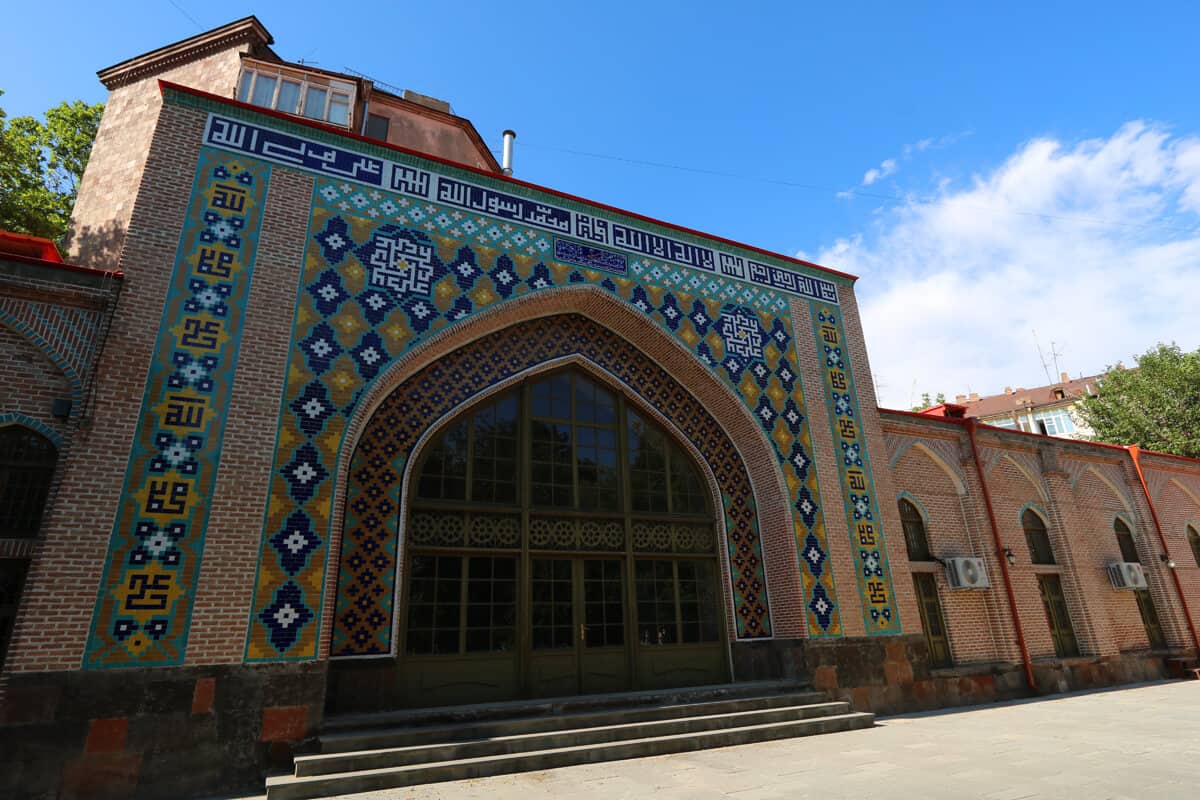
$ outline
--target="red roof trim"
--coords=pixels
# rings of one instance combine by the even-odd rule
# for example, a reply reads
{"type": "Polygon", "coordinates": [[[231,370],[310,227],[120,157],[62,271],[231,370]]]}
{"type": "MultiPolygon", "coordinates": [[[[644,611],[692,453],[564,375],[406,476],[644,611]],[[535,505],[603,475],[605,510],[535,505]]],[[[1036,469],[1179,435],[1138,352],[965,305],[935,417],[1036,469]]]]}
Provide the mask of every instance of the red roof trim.
{"type": "MultiPolygon", "coordinates": [[[[1130,446],[1084,440],[1068,439],[1028,432],[1017,429],[1006,428],[990,425],[977,421],[977,427],[982,429],[1044,440],[1053,440],[1066,443],[1123,451],[1128,451],[1130,446]]],[[[969,420],[937,416],[916,412],[878,407],[879,411],[884,413],[915,418],[927,421],[933,420],[962,426],[966,426],[969,420]]],[[[1141,454],[1149,456],[1156,456],[1200,464],[1200,459],[1142,449],[1141,454]]]]}
{"type": "Polygon", "coordinates": [[[41,237],[13,232],[5,230],[0,230],[0,254],[17,254],[35,257],[48,261],[61,263],[62,259],[55,245],[51,240],[41,237]],[[32,256],[33,252],[39,255],[32,256]]]}
{"type": "Polygon", "coordinates": [[[604,210],[621,214],[639,220],[786,261],[855,282],[858,276],[740,242],[671,223],[532,183],[486,171],[472,166],[448,160],[400,146],[368,138],[337,127],[245,103],[159,79],[160,93],[167,88],[183,93],[258,113],[354,140],[472,172],[487,178],[517,185],[604,210]]]}
{"type": "Polygon", "coordinates": [[[0,259],[32,264],[77,273],[102,276],[107,276],[123,280],[124,272],[117,270],[104,270],[73,264],[0,251],[0,259]]]}

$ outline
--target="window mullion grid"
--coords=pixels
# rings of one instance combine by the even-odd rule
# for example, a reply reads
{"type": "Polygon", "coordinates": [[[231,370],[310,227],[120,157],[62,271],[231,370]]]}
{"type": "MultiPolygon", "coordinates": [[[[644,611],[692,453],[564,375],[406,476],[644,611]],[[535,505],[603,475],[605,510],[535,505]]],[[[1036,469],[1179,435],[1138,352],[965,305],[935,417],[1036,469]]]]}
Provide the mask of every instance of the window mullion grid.
{"type": "Polygon", "coordinates": [[[462,555],[460,571],[459,630],[458,654],[466,653],[467,624],[469,593],[469,583],[470,557],[462,555]]]}
{"type": "Polygon", "coordinates": [[[679,569],[679,561],[674,558],[671,559],[673,583],[673,594],[675,602],[676,638],[676,644],[684,644],[684,632],[682,614],[679,569]]]}

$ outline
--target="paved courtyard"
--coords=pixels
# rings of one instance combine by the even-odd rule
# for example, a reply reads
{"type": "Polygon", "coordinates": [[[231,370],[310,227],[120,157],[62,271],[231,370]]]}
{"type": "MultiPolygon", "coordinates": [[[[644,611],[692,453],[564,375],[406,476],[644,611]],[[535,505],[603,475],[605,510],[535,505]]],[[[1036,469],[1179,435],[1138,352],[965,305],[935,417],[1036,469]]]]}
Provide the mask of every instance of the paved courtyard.
{"type": "Polygon", "coordinates": [[[825,800],[957,799],[1014,800],[1021,798],[1112,800],[1197,800],[1200,796],[1200,681],[1145,684],[1123,689],[1055,696],[1039,700],[882,718],[874,729],[711,750],[352,795],[353,800],[589,799],[648,798],[667,800],[814,798],[825,800]]]}

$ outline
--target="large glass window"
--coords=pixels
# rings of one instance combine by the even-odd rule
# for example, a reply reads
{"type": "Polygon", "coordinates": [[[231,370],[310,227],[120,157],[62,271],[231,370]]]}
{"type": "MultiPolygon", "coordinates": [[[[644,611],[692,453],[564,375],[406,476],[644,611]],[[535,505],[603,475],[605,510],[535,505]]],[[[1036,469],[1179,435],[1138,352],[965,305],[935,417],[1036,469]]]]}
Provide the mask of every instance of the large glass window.
{"type": "Polygon", "coordinates": [[[609,388],[574,370],[539,376],[471,410],[444,428],[422,451],[414,469],[413,496],[405,528],[410,556],[406,651],[414,655],[505,652],[527,638],[534,652],[571,648],[580,640],[588,647],[621,647],[635,638],[625,627],[636,623],[636,639],[646,645],[719,642],[721,627],[716,537],[705,483],[694,461],[674,439],[609,388]],[[519,633],[518,602],[528,603],[529,627],[519,633]],[[635,611],[625,618],[631,600],[635,611]]]}
{"type": "Polygon", "coordinates": [[[1187,537],[1196,565],[1200,567],[1200,533],[1192,525],[1187,525],[1187,537]]]}
{"type": "Polygon", "coordinates": [[[50,489],[57,457],[56,449],[50,440],[33,430],[20,426],[12,425],[0,427],[0,538],[32,538],[38,534],[44,509],[50,489]]]}
{"type": "Polygon", "coordinates": [[[1041,423],[1045,428],[1045,434],[1052,436],[1061,436],[1065,434],[1073,433],[1077,430],[1075,424],[1067,409],[1060,409],[1038,412],[1034,414],[1034,422],[1041,423]]]}
{"type": "Polygon", "coordinates": [[[353,104],[354,86],[319,75],[260,63],[247,64],[243,68],[237,98],[243,102],[291,114],[296,114],[345,127],[350,124],[350,109],[353,104]]]}
{"type": "Polygon", "coordinates": [[[1056,563],[1045,523],[1041,517],[1034,511],[1028,509],[1023,512],[1021,520],[1030,553],[1032,563],[1037,564],[1052,565],[1056,563]]]}

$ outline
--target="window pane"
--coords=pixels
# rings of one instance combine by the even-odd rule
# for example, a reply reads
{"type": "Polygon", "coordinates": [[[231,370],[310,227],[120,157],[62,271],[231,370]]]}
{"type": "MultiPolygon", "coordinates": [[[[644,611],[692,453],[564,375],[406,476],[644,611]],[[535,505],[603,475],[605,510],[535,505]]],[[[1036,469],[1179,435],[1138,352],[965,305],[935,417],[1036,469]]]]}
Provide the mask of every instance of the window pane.
{"type": "Polygon", "coordinates": [[[518,400],[517,395],[511,395],[475,414],[472,422],[474,429],[474,439],[472,459],[472,500],[482,502],[513,504],[517,502],[517,474],[518,436],[517,432],[518,400]]]}
{"type": "Polygon", "coordinates": [[[536,506],[569,507],[573,506],[572,427],[567,423],[544,422],[536,419],[532,423],[531,464],[532,480],[532,501],[536,506]]]}
{"type": "Polygon", "coordinates": [[[56,463],[57,451],[52,442],[38,433],[22,426],[6,426],[0,429],[0,538],[32,538],[38,534],[56,463]]]}
{"type": "Polygon", "coordinates": [[[567,560],[536,559],[531,562],[532,572],[531,588],[532,596],[532,629],[533,647],[538,650],[570,648],[573,644],[572,562],[567,560]]]}
{"type": "Polygon", "coordinates": [[[1140,563],[1140,558],[1138,554],[1135,541],[1131,531],[1125,523],[1119,519],[1114,520],[1114,531],[1116,535],[1122,558],[1125,562],[1133,562],[1140,563]]]}
{"type": "Polygon", "coordinates": [[[366,133],[368,137],[382,141],[386,141],[388,135],[390,119],[389,118],[373,114],[368,114],[366,133]]]}
{"type": "Polygon", "coordinates": [[[238,94],[238,100],[242,102],[249,102],[251,88],[255,73],[248,71],[244,71],[241,76],[238,94]]]}
{"type": "Polygon", "coordinates": [[[298,107],[300,95],[300,84],[292,81],[284,80],[280,86],[276,104],[277,110],[289,113],[296,113],[298,107]]]}
{"type": "Polygon", "coordinates": [[[558,373],[533,385],[531,392],[532,407],[531,412],[534,417],[543,418],[570,419],[570,396],[571,388],[570,375],[566,373],[558,373]]]}
{"type": "Polygon", "coordinates": [[[913,503],[905,499],[900,499],[899,504],[900,515],[909,559],[913,561],[928,561],[932,559],[928,544],[923,517],[913,503]]]}
{"type": "Polygon", "coordinates": [[[641,512],[666,512],[668,508],[666,464],[666,442],[664,436],[631,410],[628,414],[628,464],[630,471],[633,510],[641,512]]]}
{"type": "Polygon", "coordinates": [[[460,422],[429,447],[418,483],[418,496],[425,499],[466,500],[466,482],[468,431],[467,422],[460,422]]]}
{"type": "Polygon", "coordinates": [[[672,561],[638,560],[635,564],[635,589],[637,601],[637,622],[638,642],[643,645],[657,645],[672,644],[678,641],[676,625],[674,594],[673,565],[672,561]]]}
{"type": "Polygon", "coordinates": [[[1037,564],[1052,564],[1056,563],[1045,525],[1040,516],[1031,510],[1026,510],[1022,516],[1022,524],[1026,537],[1032,563],[1037,564]]]}
{"type": "Polygon", "coordinates": [[[315,119],[324,119],[327,89],[319,87],[309,86],[306,91],[304,104],[303,115],[315,119]]]}
{"type": "Polygon", "coordinates": [[[466,640],[466,652],[497,652],[511,650],[515,642],[516,602],[516,579],[515,558],[489,558],[471,557],[469,566],[466,640]]]}
{"type": "Polygon", "coordinates": [[[1190,526],[1188,526],[1188,540],[1197,566],[1200,566],[1200,533],[1190,526]]]}
{"type": "Polygon", "coordinates": [[[329,122],[340,125],[347,125],[349,120],[349,108],[348,97],[338,94],[334,94],[329,104],[329,122]]]}
{"type": "Polygon", "coordinates": [[[716,585],[713,575],[713,561],[690,560],[677,562],[679,581],[678,585],[681,623],[681,640],[685,642],[705,642],[718,640],[718,619],[716,585]]]}
{"type": "Polygon", "coordinates": [[[691,460],[679,447],[671,446],[670,458],[671,510],[675,513],[703,514],[707,512],[706,494],[704,486],[691,460]]]}
{"type": "Polygon", "coordinates": [[[458,653],[461,586],[461,558],[456,556],[417,556],[412,559],[409,594],[407,652],[411,654],[458,653]]]}
{"type": "Polygon", "coordinates": [[[275,77],[258,74],[254,85],[253,94],[251,102],[255,105],[269,108],[272,107],[277,80],[275,77]]]}

